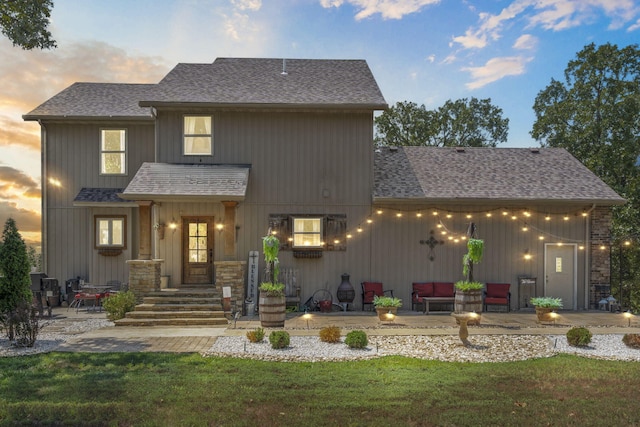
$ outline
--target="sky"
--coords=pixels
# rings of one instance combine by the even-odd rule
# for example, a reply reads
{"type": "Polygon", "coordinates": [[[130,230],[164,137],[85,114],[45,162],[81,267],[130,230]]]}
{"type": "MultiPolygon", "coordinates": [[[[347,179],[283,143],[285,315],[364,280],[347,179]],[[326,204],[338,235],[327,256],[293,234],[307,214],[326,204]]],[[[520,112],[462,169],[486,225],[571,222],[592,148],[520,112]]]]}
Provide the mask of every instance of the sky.
{"type": "Polygon", "coordinates": [[[52,50],[23,51],[0,35],[0,223],[13,216],[27,244],[36,244],[40,238],[40,131],[38,123],[24,122],[21,117],[74,82],[156,83],[178,63],[211,63],[218,57],[302,58],[323,59],[366,59],[389,106],[407,100],[434,110],[449,100],[473,97],[490,100],[510,120],[508,142],[499,147],[528,147],[540,145],[529,136],[535,117],[532,107],[536,96],[554,78],[561,81],[567,65],[585,45],[612,43],[620,48],[640,42],[640,0],[194,0],[55,0],[49,28],[59,47],[52,50]]]}

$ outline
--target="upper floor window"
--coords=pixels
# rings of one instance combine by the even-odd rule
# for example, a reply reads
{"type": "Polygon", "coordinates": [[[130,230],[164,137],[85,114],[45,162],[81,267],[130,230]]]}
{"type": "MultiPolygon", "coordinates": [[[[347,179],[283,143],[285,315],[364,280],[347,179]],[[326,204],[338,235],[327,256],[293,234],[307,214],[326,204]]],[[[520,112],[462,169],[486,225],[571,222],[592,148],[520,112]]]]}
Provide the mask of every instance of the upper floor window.
{"type": "Polygon", "coordinates": [[[126,174],[126,130],[122,129],[101,129],[101,143],[100,160],[101,164],[100,168],[101,174],[110,175],[122,175],[126,174]]]}
{"type": "Polygon", "coordinates": [[[212,155],[212,120],[211,116],[184,116],[184,155],[212,155]]]}
{"type": "Polygon", "coordinates": [[[322,228],[323,218],[319,217],[315,218],[310,218],[306,217],[302,218],[298,217],[293,217],[293,248],[323,248],[323,237],[322,228]]]}
{"type": "Polygon", "coordinates": [[[125,235],[126,229],[126,217],[122,216],[95,216],[95,225],[96,247],[99,248],[126,248],[126,243],[125,235]]]}

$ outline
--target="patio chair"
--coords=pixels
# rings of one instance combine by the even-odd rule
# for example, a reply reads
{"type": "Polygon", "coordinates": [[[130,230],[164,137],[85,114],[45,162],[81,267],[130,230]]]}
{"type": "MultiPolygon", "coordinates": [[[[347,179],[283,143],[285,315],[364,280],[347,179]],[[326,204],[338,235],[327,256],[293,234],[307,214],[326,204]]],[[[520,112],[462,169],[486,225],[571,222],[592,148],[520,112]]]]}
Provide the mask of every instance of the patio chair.
{"type": "Polygon", "coordinates": [[[121,281],[117,280],[111,280],[107,281],[108,292],[111,293],[116,293],[120,291],[122,287],[122,285],[121,281]]]}
{"type": "Polygon", "coordinates": [[[383,284],[379,282],[361,282],[362,292],[363,310],[365,309],[365,305],[369,305],[372,311],[374,298],[376,296],[383,296],[388,293],[393,298],[393,290],[383,290],[383,284]]]}
{"type": "Polygon", "coordinates": [[[484,311],[487,311],[487,305],[502,305],[506,306],[508,313],[510,310],[510,300],[511,296],[510,289],[510,283],[486,283],[484,294],[484,311]]]}

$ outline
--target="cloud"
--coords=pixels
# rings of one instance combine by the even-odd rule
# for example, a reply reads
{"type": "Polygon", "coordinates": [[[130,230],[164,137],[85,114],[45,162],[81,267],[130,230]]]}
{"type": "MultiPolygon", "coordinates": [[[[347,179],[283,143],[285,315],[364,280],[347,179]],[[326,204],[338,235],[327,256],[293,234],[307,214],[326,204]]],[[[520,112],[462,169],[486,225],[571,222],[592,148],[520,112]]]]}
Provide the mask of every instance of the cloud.
{"type": "Polygon", "coordinates": [[[35,123],[26,123],[19,119],[15,119],[11,117],[3,115],[0,115],[0,147],[5,146],[20,146],[29,150],[40,151],[40,141],[39,126],[35,123]]]}
{"type": "Polygon", "coordinates": [[[229,14],[222,13],[223,24],[224,34],[235,42],[242,41],[252,43],[259,34],[263,33],[261,26],[255,23],[246,12],[256,12],[260,10],[262,6],[261,0],[232,0],[232,9],[229,14]]]}
{"type": "Polygon", "coordinates": [[[537,46],[538,40],[537,38],[529,34],[524,34],[517,39],[513,46],[514,49],[523,50],[529,50],[533,49],[537,46]]]}
{"type": "Polygon", "coordinates": [[[33,198],[40,198],[40,191],[39,184],[34,178],[19,170],[7,165],[0,164],[0,198],[5,199],[12,199],[24,197],[33,198]]]}
{"type": "MultiPolygon", "coordinates": [[[[41,217],[38,212],[18,207],[16,203],[4,201],[0,201],[0,217],[5,219],[10,218],[14,219],[20,232],[41,232],[41,217]]],[[[1,226],[4,227],[4,221],[1,226]]]]}
{"type": "Polygon", "coordinates": [[[578,26],[592,23],[602,13],[612,20],[609,28],[618,28],[633,19],[638,14],[638,9],[633,0],[514,0],[497,14],[479,13],[477,25],[466,30],[464,34],[453,38],[454,42],[458,43],[467,49],[486,47],[490,41],[501,38],[504,27],[509,23],[521,18],[525,23],[524,28],[540,27],[546,30],[559,31],[578,26]]]}
{"type": "Polygon", "coordinates": [[[432,54],[430,55],[426,58],[429,63],[434,63],[435,59],[436,59],[436,55],[434,54],[432,54]]]}
{"type": "Polygon", "coordinates": [[[256,11],[260,10],[262,5],[262,1],[260,0],[232,0],[231,2],[233,6],[240,10],[247,10],[256,11]]]}
{"type": "Polygon", "coordinates": [[[640,19],[638,19],[635,23],[628,27],[627,32],[632,32],[636,30],[640,29],[640,19]]]}
{"type": "Polygon", "coordinates": [[[467,67],[461,69],[471,73],[472,81],[464,85],[470,89],[477,89],[507,76],[519,75],[524,73],[525,69],[525,64],[533,58],[527,58],[520,56],[513,56],[511,57],[504,57],[494,58],[490,60],[482,67],[467,67]]]}
{"type": "Polygon", "coordinates": [[[426,6],[440,3],[441,0],[320,0],[321,6],[325,8],[338,7],[342,6],[345,2],[351,4],[359,10],[355,16],[355,20],[361,20],[372,16],[379,13],[383,19],[401,19],[406,15],[418,12],[426,6]]]}
{"type": "Polygon", "coordinates": [[[161,58],[130,55],[125,50],[111,46],[105,43],[93,41],[69,44],[52,51],[24,51],[13,46],[4,36],[0,41],[0,55],[3,59],[0,63],[0,105],[3,105],[2,112],[6,115],[8,110],[26,113],[55,94],[75,82],[109,82],[152,83],[158,82],[170,68],[161,58]]]}

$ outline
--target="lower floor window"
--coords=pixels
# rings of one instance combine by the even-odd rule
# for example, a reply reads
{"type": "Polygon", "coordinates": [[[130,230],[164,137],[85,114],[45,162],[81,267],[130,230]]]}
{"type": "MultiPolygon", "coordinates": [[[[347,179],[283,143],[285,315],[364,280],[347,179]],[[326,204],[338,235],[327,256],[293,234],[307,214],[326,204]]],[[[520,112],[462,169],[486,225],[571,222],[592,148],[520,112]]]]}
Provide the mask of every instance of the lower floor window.
{"type": "Polygon", "coordinates": [[[322,248],[323,244],[322,223],[323,218],[305,218],[293,217],[293,248],[322,248]]]}
{"type": "Polygon", "coordinates": [[[96,241],[96,247],[101,248],[109,247],[126,248],[126,241],[125,237],[126,233],[126,217],[122,216],[96,216],[95,219],[96,241]]]}

